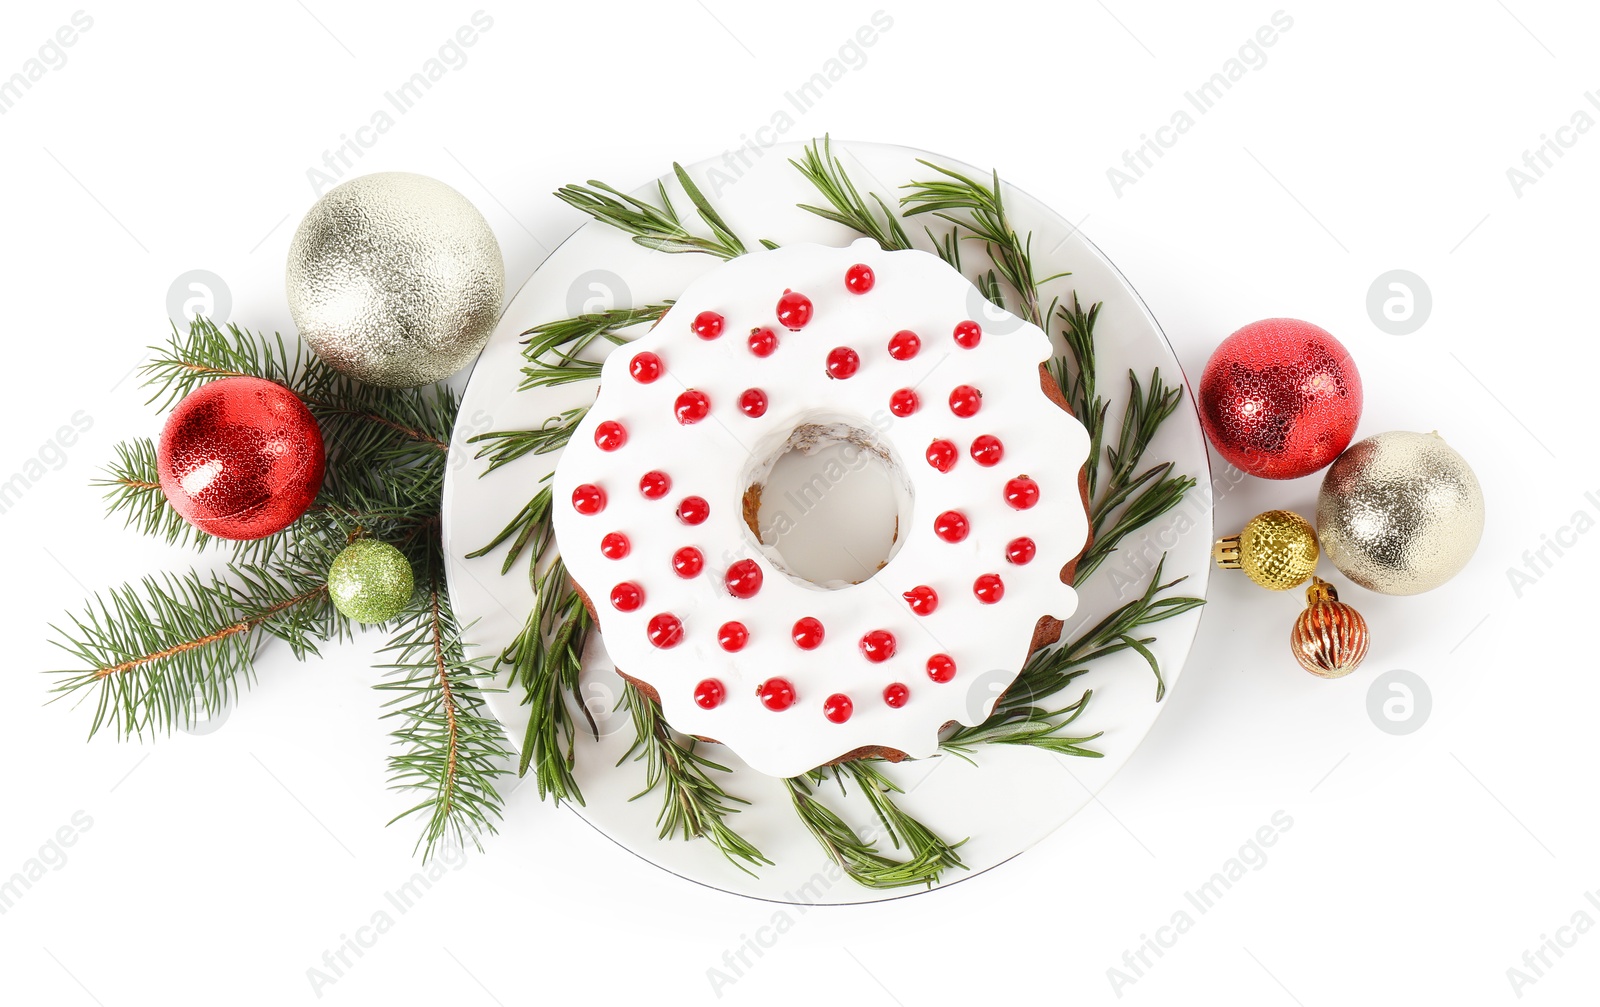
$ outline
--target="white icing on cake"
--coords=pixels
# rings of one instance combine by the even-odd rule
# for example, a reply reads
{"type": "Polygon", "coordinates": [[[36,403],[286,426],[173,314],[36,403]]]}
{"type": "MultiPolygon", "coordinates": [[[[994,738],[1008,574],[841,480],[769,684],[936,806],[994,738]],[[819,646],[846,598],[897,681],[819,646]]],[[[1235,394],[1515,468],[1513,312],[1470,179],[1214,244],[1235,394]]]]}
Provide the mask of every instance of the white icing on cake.
{"type": "Polygon", "coordinates": [[[1025,663],[1038,617],[1069,618],[1077,598],[1059,572],[1083,548],[1088,528],[1077,479],[1090,447],[1086,430],[1040,390],[1038,367],[1052,352],[1045,332],[1013,316],[986,310],[976,347],[959,346],[952,333],[983,301],[970,283],[936,256],[919,251],[886,251],[864,238],[845,248],[805,244],[742,255],[694,281],[654,329],[606,358],[598,398],[565,448],[554,475],[554,528],[565,565],[593,603],[605,648],[618,668],[657,690],[667,722],[682,733],[718,739],[758,772],[792,777],[863,746],[884,746],[921,758],[934,754],[943,724],[979,724],[1025,663]],[[789,576],[745,524],[742,502],[798,428],[814,424],[838,437],[861,431],[891,458],[902,493],[899,539],[884,568],[863,583],[827,588],[789,576]],[[761,588],[752,598],[734,597],[724,581],[729,565],[748,558],[761,570],[761,588]],[[778,324],[776,302],[790,289],[812,301],[812,317],[798,332],[778,324]],[[689,425],[678,422],[674,402],[691,388],[709,397],[709,415],[689,425]],[[757,695],[763,683],[780,676],[794,686],[794,705],[774,712],[757,695]],[[646,627],[664,612],[681,620],[681,639],[666,649],[652,644],[646,627]],[[818,618],[826,631],[820,647],[804,651],[791,639],[791,626],[802,617],[818,618]],[[1038,503],[1018,510],[1005,500],[1007,481],[1025,474],[1038,485],[1038,503]],[[971,532],[954,544],[935,533],[936,516],[951,509],[964,513],[971,532]],[[865,633],[892,632],[897,651],[884,662],[870,661],[859,646],[865,633]],[[825,361],[836,346],[857,352],[860,368],[847,379],[829,377],[825,361]],[[1004,457],[993,467],[975,462],[969,447],[980,434],[999,437],[1004,457]],[[984,392],[977,414],[960,418],[950,407],[951,392],[964,384],[984,392]],[[704,570],[685,580],[672,568],[673,553],[686,545],[703,552],[704,570]],[[634,380],[629,363],[643,351],[659,355],[663,372],[650,384],[634,380]],[[922,346],[910,360],[892,359],[887,343],[901,329],[917,333],[922,346]],[[614,584],[636,583],[645,600],[635,611],[621,611],[609,601],[614,584]],[[916,615],[902,594],[920,585],[934,588],[939,603],[930,615],[916,615]],[[687,495],[709,501],[709,516],[696,526],[683,523],[674,511],[687,495]],[[748,645],[733,653],[718,644],[719,627],[731,620],[748,627],[748,645]],[[925,459],[935,439],[955,442],[958,461],[943,473],[925,459]],[[639,478],[651,469],[668,473],[672,489],[659,499],[646,499],[639,478]],[[574,491],[591,485],[604,490],[604,508],[589,515],[574,508],[574,491]],[[777,333],[778,349],[764,359],[751,352],[747,336],[761,326],[777,333]],[[974,596],[975,580],[991,573],[1002,578],[1004,597],[987,605],[974,596]],[[857,262],[871,267],[876,280],[865,294],[846,289],[845,274],[857,262]],[[607,420],[622,424],[626,442],[609,452],[597,445],[596,432],[607,420]],[[767,411],[755,419],[739,409],[740,394],[753,387],[767,393],[767,411]],[[1007,544],[1022,535],[1034,540],[1038,553],[1021,566],[1007,560],[1007,544]],[[719,337],[702,339],[690,325],[705,310],[725,319],[719,337]],[[912,388],[921,402],[909,417],[890,412],[891,393],[912,388]],[[954,679],[936,683],[925,668],[936,653],[955,660],[954,679]],[[696,703],[697,684],[718,679],[725,695],[712,709],[696,703]],[[629,553],[618,560],[602,554],[601,539],[614,531],[629,538],[629,553]],[[847,695],[853,710],[841,724],[823,715],[827,699],[847,695]],[[908,701],[896,709],[883,696],[891,682],[909,687],[908,701]]]}

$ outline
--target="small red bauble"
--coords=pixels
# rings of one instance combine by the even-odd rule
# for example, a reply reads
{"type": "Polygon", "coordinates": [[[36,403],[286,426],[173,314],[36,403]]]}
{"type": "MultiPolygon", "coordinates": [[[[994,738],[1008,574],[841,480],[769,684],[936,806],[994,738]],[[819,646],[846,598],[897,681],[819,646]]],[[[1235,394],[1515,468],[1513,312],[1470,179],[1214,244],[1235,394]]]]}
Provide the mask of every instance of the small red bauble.
{"type": "Polygon", "coordinates": [[[631,552],[631,542],[625,534],[618,532],[614,532],[604,535],[601,541],[601,552],[607,559],[618,560],[626,557],[631,552]]]}
{"type": "Polygon", "coordinates": [[[321,488],[325,470],[325,446],[317,422],[298,397],[282,385],[252,377],[232,377],[211,382],[190,393],[179,403],[163,427],[157,454],[160,488],[175,511],[192,525],[210,535],[232,540],[256,540],[286,528],[308,509],[321,488]]]}
{"type": "Polygon", "coordinates": [[[736,621],[731,621],[723,624],[718,631],[718,643],[725,651],[736,652],[743,649],[749,639],[749,632],[745,625],[736,621]]]}
{"type": "Polygon", "coordinates": [[[946,542],[955,543],[963,541],[970,532],[970,523],[966,516],[959,511],[950,510],[942,513],[935,519],[935,530],[937,535],[946,542]]]}
{"type": "Polygon", "coordinates": [[[795,703],[796,695],[794,687],[787,679],[781,678],[766,679],[758,688],[758,696],[761,703],[768,709],[776,712],[786,710],[795,703]]]}
{"type": "Polygon", "coordinates": [[[779,323],[791,330],[798,330],[804,327],[812,318],[813,306],[808,297],[787,289],[777,302],[776,315],[779,323]]]}
{"type": "Polygon", "coordinates": [[[691,388],[679,394],[675,400],[674,411],[678,422],[683,425],[689,425],[701,421],[708,415],[710,406],[709,397],[703,392],[691,388]]]}
{"type": "Polygon", "coordinates": [[[776,333],[772,329],[763,327],[751,330],[747,343],[751,352],[758,357],[768,357],[776,350],[778,342],[776,333]]]}
{"type": "Polygon", "coordinates": [[[841,693],[831,694],[825,701],[823,709],[826,719],[835,724],[842,724],[849,720],[853,712],[853,703],[848,696],[841,693]]]}
{"type": "Polygon", "coordinates": [[[958,459],[959,452],[955,444],[947,439],[937,439],[932,442],[926,452],[927,462],[941,472],[949,472],[958,459]]]}
{"type": "Polygon", "coordinates": [[[664,370],[660,357],[655,352],[645,351],[634,355],[630,362],[630,374],[636,382],[647,384],[658,379],[664,370]]]}
{"type": "Polygon", "coordinates": [[[649,499],[658,499],[666,495],[670,490],[672,483],[671,478],[664,472],[657,470],[651,470],[643,475],[640,480],[640,490],[643,496],[649,499]]]}
{"type": "Polygon", "coordinates": [[[697,496],[689,496],[682,499],[676,510],[676,517],[686,525],[697,525],[703,523],[709,516],[709,504],[704,498],[697,496]]]}
{"type": "Polygon", "coordinates": [[[938,594],[933,588],[924,585],[915,587],[903,593],[903,597],[915,614],[924,616],[932,614],[938,607],[938,594]]]}
{"type": "Polygon", "coordinates": [[[994,604],[1000,601],[1004,595],[1004,584],[999,574],[983,574],[975,580],[973,589],[978,601],[984,604],[994,604]]]}
{"type": "Polygon", "coordinates": [[[864,635],[859,642],[860,650],[867,660],[874,663],[881,663],[894,656],[897,648],[897,643],[893,634],[886,630],[873,630],[864,635]]]}
{"type": "Polygon", "coordinates": [[[724,326],[724,317],[718,313],[711,311],[703,311],[696,315],[691,324],[692,331],[702,339],[709,340],[717,338],[722,334],[724,326]]]}
{"type": "Polygon", "coordinates": [[[886,704],[892,708],[901,708],[909,701],[910,691],[906,684],[895,682],[885,687],[883,691],[883,697],[886,704]]]}
{"type": "Polygon", "coordinates": [[[1002,460],[1004,453],[1003,445],[999,438],[992,435],[981,435],[972,442],[970,449],[970,454],[977,463],[987,467],[996,465],[1002,460]]]}
{"type": "Polygon", "coordinates": [[[888,352],[893,359],[901,361],[912,359],[920,350],[921,342],[917,334],[909,330],[900,330],[893,335],[888,344],[888,352]]]}
{"type": "Polygon", "coordinates": [[[955,677],[956,667],[954,660],[948,654],[936,654],[929,658],[926,664],[926,668],[929,678],[936,682],[947,683],[955,677]]]}
{"type": "Polygon", "coordinates": [[[694,698],[697,705],[704,709],[713,709],[722,704],[726,696],[726,689],[720,680],[713,678],[708,678],[698,683],[695,689],[694,698]]]}
{"type": "Polygon", "coordinates": [[[699,575],[704,568],[704,555],[700,549],[693,547],[684,547],[675,551],[671,560],[672,566],[676,574],[682,578],[688,579],[699,575]]]}
{"type": "Polygon", "coordinates": [[[614,586],[610,593],[610,601],[617,610],[624,612],[631,612],[636,610],[643,604],[644,596],[642,588],[634,582],[621,582],[614,586]]]}
{"type": "Polygon", "coordinates": [[[836,347],[828,353],[826,360],[826,371],[830,378],[843,380],[851,377],[858,371],[860,364],[859,354],[854,350],[848,347],[836,347]]]}
{"type": "Polygon", "coordinates": [[[1199,411],[1206,436],[1225,459],[1249,474],[1272,479],[1289,479],[1308,475],[1330,464],[1350,444],[1363,408],[1363,389],[1358,371],[1346,348],[1326,330],[1301,320],[1277,318],[1247,324],[1222,342],[1209,359],[1201,377],[1198,394],[1199,411]]]}
{"type": "Polygon", "coordinates": [[[602,487],[593,484],[582,484],[574,489],[572,496],[572,506],[579,514],[592,515],[602,512],[608,499],[602,487]]]}
{"type": "Polygon", "coordinates": [[[609,452],[617,450],[627,442],[627,432],[622,424],[613,420],[607,420],[599,424],[596,428],[594,436],[595,443],[601,450],[609,452]]]}
{"type": "Polygon", "coordinates": [[[1007,544],[1006,557],[1009,562],[1015,565],[1024,565],[1030,562],[1036,555],[1036,544],[1031,538],[1024,536],[1013,539],[1007,544]]]}
{"type": "Polygon", "coordinates": [[[957,324],[953,333],[955,342],[960,346],[967,349],[975,348],[979,344],[982,334],[981,328],[976,321],[966,320],[957,324]]]}
{"type": "Polygon", "coordinates": [[[981,406],[982,394],[980,390],[971,385],[959,385],[950,393],[949,404],[952,412],[958,417],[967,418],[976,415],[981,406]]]}
{"type": "Polygon", "coordinates": [[[652,616],[647,625],[647,636],[652,645],[661,649],[671,648],[679,644],[683,637],[683,629],[681,621],[676,617],[666,612],[652,616]]]}
{"type": "Polygon", "coordinates": [[[920,401],[916,392],[908,388],[902,388],[892,393],[890,397],[890,410],[895,416],[903,418],[912,415],[919,407],[920,401]]]}
{"type": "Polygon", "coordinates": [[[795,622],[792,628],[792,639],[797,646],[805,650],[811,650],[820,646],[823,641],[825,634],[824,626],[819,620],[813,617],[803,617],[795,622]]]}
{"type": "Polygon", "coordinates": [[[742,559],[730,565],[725,576],[725,582],[730,594],[736,598],[747,599],[754,597],[761,589],[764,577],[760,566],[753,559],[742,559]]]}
{"type": "Polygon", "coordinates": [[[851,265],[846,273],[845,282],[847,289],[853,293],[862,294],[870,291],[875,284],[875,275],[870,266],[862,263],[851,265]]]}
{"type": "Polygon", "coordinates": [[[744,391],[739,397],[738,404],[742,413],[751,418],[758,418],[764,415],[768,408],[768,395],[760,389],[752,388],[744,391]]]}
{"type": "Polygon", "coordinates": [[[1031,478],[1024,475],[1008,480],[1004,488],[1004,497],[1008,505],[1017,510],[1029,509],[1037,504],[1040,497],[1040,490],[1037,483],[1031,478]]]}

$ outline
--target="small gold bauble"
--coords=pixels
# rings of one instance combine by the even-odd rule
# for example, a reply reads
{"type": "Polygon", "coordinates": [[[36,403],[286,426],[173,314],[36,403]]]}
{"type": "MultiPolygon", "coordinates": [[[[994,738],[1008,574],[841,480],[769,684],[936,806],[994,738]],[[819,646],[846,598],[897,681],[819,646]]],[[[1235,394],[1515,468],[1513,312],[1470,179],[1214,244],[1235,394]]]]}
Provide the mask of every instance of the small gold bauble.
{"type": "Polygon", "coordinates": [[[1365,657],[1370,642],[1366,621],[1355,608],[1339,601],[1335,588],[1317,577],[1307,591],[1307,607],[1297,619],[1291,632],[1291,650],[1298,663],[1308,672],[1322,678],[1339,678],[1349,674],[1357,668],[1365,657]]]}
{"type": "Polygon", "coordinates": [[[1222,538],[1216,542],[1213,553],[1218,566],[1224,569],[1241,569],[1258,585],[1273,590],[1285,590],[1303,583],[1315,570],[1319,554],[1316,533],[1308,521],[1291,511],[1273,510],[1258,515],[1249,521],[1239,534],[1222,538]]]}

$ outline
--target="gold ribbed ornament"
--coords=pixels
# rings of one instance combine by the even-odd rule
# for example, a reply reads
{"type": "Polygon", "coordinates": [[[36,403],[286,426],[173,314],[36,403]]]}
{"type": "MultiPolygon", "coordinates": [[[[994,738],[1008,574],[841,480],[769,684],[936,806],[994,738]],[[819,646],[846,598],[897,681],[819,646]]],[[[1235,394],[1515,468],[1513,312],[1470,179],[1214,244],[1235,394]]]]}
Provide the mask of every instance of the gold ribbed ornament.
{"type": "Polygon", "coordinates": [[[1314,573],[1319,555],[1317,537],[1310,523],[1293,511],[1273,510],[1258,515],[1250,520],[1239,534],[1218,539],[1212,552],[1218,566],[1224,569],[1241,569],[1258,585],[1273,590],[1285,590],[1301,584],[1314,573]]]}
{"type": "Polygon", "coordinates": [[[1291,632],[1291,649],[1297,662],[1308,672],[1322,678],[1340,678],[1354,671],[1365,657],[1369,643],[1368,627],[1364,618],[1356,609],[1340,601],[1333,586],[1318,577],[1307,590],[1307,607],[1297,619],[1291,632]]]}

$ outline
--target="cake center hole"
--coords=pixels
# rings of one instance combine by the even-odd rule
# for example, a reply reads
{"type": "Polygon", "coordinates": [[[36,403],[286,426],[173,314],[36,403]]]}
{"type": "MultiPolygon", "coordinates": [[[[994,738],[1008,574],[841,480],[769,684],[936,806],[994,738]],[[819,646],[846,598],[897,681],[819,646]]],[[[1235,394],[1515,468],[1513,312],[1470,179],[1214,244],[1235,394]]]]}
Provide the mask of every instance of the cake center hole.
{"type": "Polygon", "coordinates": [[[754,475],[745,502],[746,522],[773,563],[792,577],[821,588],[836,589],[869,580],[891,559],[903,537],[903,523],[909,518],[910,488],[890,448],[873,431],[853,423],[802,423],[754,475]]]}

